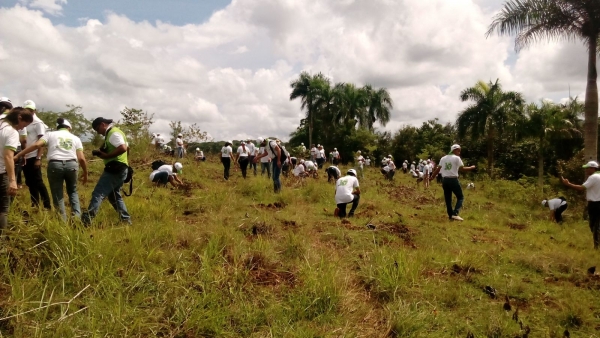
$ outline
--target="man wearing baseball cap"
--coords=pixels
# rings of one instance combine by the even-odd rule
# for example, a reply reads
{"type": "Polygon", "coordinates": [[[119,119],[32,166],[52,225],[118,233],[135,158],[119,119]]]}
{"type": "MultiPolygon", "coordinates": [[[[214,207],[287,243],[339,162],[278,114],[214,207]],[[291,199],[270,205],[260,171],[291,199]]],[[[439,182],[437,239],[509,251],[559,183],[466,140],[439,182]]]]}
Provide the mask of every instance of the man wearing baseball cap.
{"type": "Polygon", "coordinates": [[[284,164],[288,156],[286,155],[285,151],[281,146],[277,144],[276,140],[264,139],[259,137],[257,141],[259,142],[261,147],[263,147],[263,153],[258,154],[253,161],[258,162],[262,158],[269,157],[273,163],[272,169],[273,171],[272,180],[273,178],[274,193],[280,193],[282,186],[280,178],[281,171],[284,164]]]}
{"type": "Polygon", "coordinates": [[[561,182],[566,186],[572,189],[586,192],[586,198],[588,202],[589,227],[593,235],[594,248],[597,249],[600,243],[600,179],[599,166],[596,161],[590,161],[581,167],[585,169],[585,173],[588,178],[582,185],[578,185],[570,183],[569,180],[561,176],[561,182]]]}
{"type": "Polygon", "coordinates": [[[461,147],[457,143],[451,146],[451,152],[442,158],[432,175],[434,177],[441,171],[443,178],[442,184],[447,211],[448,216],[450,220],[456,220],[461,221],[464,219],[458,216],[464,200],[462,189],[458,179],[459,175],[459,171],[467,171],[474,170],[476,166],[465,167],[461,158],[460,159],[461,147]],[[452,206],[452,193],[457,197],[457,202],[454,208],[452,206]]]}
{"type": "MultiPolygon", "coordinates": [[[[42,177],[41,164],[42,166],[43,147],[25,155],[25,163],[22,170],[25,178],[25,183],[29,189],[32,206],[37,207],[41,201],[45,209],[51,209],[50,198],[42,177]]],[[[48,127],[44,123],[37,115],[36,104],[31,100],[26,100],[23,106],[34,114],[33,122],[23,129],[19,131],[22,150],[34,144],[45,135],[48,127]]]]}
{"type": "Polygon", "coordinates": [[[104,145],[98,150],[93,150],[92,154],[102,159],[105,165],[104,170],[97,183],[93,191],[89,206],[86,212],[83,213],[82,220],[84,224],[90,224],[92,219],[95,217],[104,198],[108,198],[109,202],[118,213],[121,221],[131,224],[131,220],[125,204],[120,192],[128,173],[128,153],[129,149],[126,136],[120,129],[113,124],[113,120],[99,117],[92,122],[92,128],[99,134],[105,136],[104,145]]]}
{"type": "Polygon", "coordinates": [[[335,202],[337,206],[333,215],[342,218],[346,217],[346,208],[348,204],[352,203],[352,206],[348,214],[348,217],[353,217],[358,205],[360,198],[360,193],[359,182],[356,177],[357,173],[354,169],[348,169],[346,176],[339,178],[336,182],[335,202]]]}

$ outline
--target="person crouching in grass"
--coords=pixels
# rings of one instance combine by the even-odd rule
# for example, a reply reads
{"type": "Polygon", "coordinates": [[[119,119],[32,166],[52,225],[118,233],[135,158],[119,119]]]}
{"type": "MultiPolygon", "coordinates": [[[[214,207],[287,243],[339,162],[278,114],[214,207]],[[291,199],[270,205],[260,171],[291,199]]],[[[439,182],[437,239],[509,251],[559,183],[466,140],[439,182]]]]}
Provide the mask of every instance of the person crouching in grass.
{"type": "Polygon", "coordinates": [[[357,209],[360,198],[359,180],[356,178],[357,172],[353,169],[349,169],[346,176],[339,178],[336,183],[335,200],[337,207],[333,215],[342,218],[346,217],[346,206],[351,203],[352,206],[347,216],[349,217],[353,217],[356,209],[357,209]]]}
{"type": "Polygon", "coordinates": [[[581,167],[585,169],[585,174],[589,176],[585,182],[581,185],[571,184],[568,179],[561,176],[561,182],[566,186],[572,189],[586,192],[586,198],[588,202],[589,227],[593,235],[594,249],[598,249],[600,242],[600,177],[599,166],[596,161],[591,161],[581,167]]]}
{"type": "Polygon", "coordinates": [[[161,166],[156,170],[151,173],[149,179],[157,186],[166,186],[167,183],[171,183],[172,186],[176,187],[184,183],[178,178],[177,174],[181,174],[183,167],[181,163],[177,162],[172,165],[165,164],[161,166]]]}
{"type": "Polygon", "coordinates": [[[330,166],[325,170],[328,176],[328,183],[334,181],[332,182],[336,182],[341,175],[341,171],[339,169],[336,165],[331,165],[333,166],[330,166]]]}

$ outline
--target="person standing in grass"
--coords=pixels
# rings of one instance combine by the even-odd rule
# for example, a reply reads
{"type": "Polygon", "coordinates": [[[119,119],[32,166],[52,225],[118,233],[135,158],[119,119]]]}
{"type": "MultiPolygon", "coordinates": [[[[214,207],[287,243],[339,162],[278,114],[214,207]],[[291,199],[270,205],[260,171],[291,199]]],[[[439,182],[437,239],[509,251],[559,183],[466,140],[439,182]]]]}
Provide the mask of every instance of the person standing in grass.
{"type": "Polygon", "coordinates": [[[367,158],[365,160],[365,165],[368,167],[370,167],[371,163],[371,160],[368,155],[367,158]]]}
{"type": "Polygon", "coordinates": [[[149,177],[151,181],[157,186],[166,186],[167,183],[171,183],[172,186],[176,187],[184,183],[178,178],[177,174],[181,174],[183,167],[181,163],[177,162],[172,165],[165,164],[161,166],[157,169],[152,172],[149,177]]]}
{"type": "Polygon", "coordinates": [[[179,159],[183,158],[184,154],[184,147],[183,136],[180,132],[180,134],[178,134],[175,142],[176,144],[176,155],[179,159]]]}
{"type": "Polygon", "coordinates": [[[337,206],[334,215],[342,218],[346,217],[346,209],[348,204],[352,203],[352,206],[347,216],[352,218],[359,204],[360,196],[359,180],[356,177],[357,172],[353,169],[349,169],[346,176],[340,178],[336,181],[335,200],[337,206]]]}
{"type": "Polygon", "coordinates": [[[568,206],[565,198],[561,196],[561,197],[553,199],[547,200],[542,200],[542,206],[546,207],[546,206],[550,209],[551,213],[550,218],[559,224],[563,222],[562,213],[566,210],[568,206]]]}
{"type": "MultiPolygon", "coordinates": [[[[23,171],[25,178],[25,184],[28,186],[31,198],[31,203],[33,207],[38,207],[41,200],[45,209],[51,209],[50,198],[46,187],[43,180],[41,168],[42,164],[41,159],[43,155],[43,148],[30,153],[25,156],[25,164],[23,167],[23,171]]],[[[47,127],[40,118],[36,116],[36,105],[31,99],[24,102],[24,107],[33,113],[34,117],[33,122],[20,131],[21,139],[26,141],[21,143],[22,148],[32,145],[38,141],[46,132],[47,127]]]]}
{"type": "Polygon", "coordinates": [[[465,167],[461,158],[460,159],[461,147],[457,144],[451,145],[451,152],[442,158],[432,175],[435,176],[441,171],[443,178],[442,184],[447,211],[448,216],[450,220],[456,220],[461,221],[464,219],[459,216],[460,209],[462,208],[464,197],[458,177],[459,177],[459,171],[470,171],[475,169],[475,166],[465,167]],[[452,206],[452,193],[457,197],[457,202],[454,208],[452,206]]]}
{"type": "Polygon", "coordinates": [[[363,156],[362,155],[360,150],[358,150],[356,160],[358,173],[362,180],[364,177],[364,168],[365,160],[363,156]]]}
{"type": "Polygon", "coordinates": [[[312,145],[310,151],[310,160],[314,162],[315,161],[316,161],[318,150],[314,143],[312,145]]]}
{"type": "Polygon", "coordinates": [[[405,160],[402,165],[402,169],[404,174],[406,174],[408,171],[408,164],[407,160],[405,160]]]}
{"type": "Polygon", "coordinates": [[[430,179],[432,172],[432,167],[431,169],[430,163],[426,163],[423,167],[424,170],[423,173],[424,187],[427,188],[430,186],[430,179]]]}
{"type": "Polygon", "coordinates": [[[34,117],[33,113],[21,107],[17,107],[8,111],[0,121],[0,145],[3,149],[3,153],[0,157],[0,233],[7,228],[8,224],[7,216],[12,197],[16,196],[18,188],[16,183],[14,157],[15,152],[20,143],[18,130],[25,128],[33,121],[34,117]]]}
{"type": "Polygon", "coordinates": [[[221,161],[223,165],[224,171],[224,180],[228,180],[230,175],[231,157],[233,156],[232,143],[231,141],[226,141],[224,146],[222,147],[221,152],[221,161]]]}
{"type": "Polygon", "coordinates": [[[600,167],[596,161],[589,161],[587,164],[583,165],[587,179],[582,185],[578,185],[570,183],[569,180],[561,176],[561,182],[566,186],[572,189],[586,192],[586,198],[588,202],[588,220],[590,229],[593,235],[594,249],[598,249],[600,242],[600,172],[598,172],[600,167]]]}
{"type": "Polygon", "coordinates": [[[81,215],[81,210],[77,188],[78,172],[80,166],[83,171],[81,178],[82,184],[86,185],[88,176],[87,165],[81,140],[70,132],[72,127],[69,121],[58,117],[56,131],[48,133],[41,138],[35,143],[29,146],[20,153],[16,158],[18,159],[33,151],[37,150],[46,145],[48,149],[47,157],[48,161],[47,175],[54,207],[58,210],[65,221],[67,220],[63,190],[63,183],[65,184],[71,207],[72,215],[78,219],[81,215]]]}
{"type": "Polygon", "coordinates": [[[125,133],[113,124],[113,120],[99,117],[92,122],[92,128],[99,134],[105,136],[104,144],[101,149],[92,151],[93,155],[103,159],[105,167],[92,193],[90,203],[87,211],[82,214],[82,220],[85,225],[90,224],[92,219],[95,217],[104,198],[108,198],[109,202],[118,213],[121,221],[126,223],[131,224],[131,218],[128,212],[124,201],[120,192],[128,173],[128,156],[129,148],[125,133]]]}
{"type": "Polygon", "coordinates": [[[273,176],[272,174],[274,189],[274,193],[279,193],[282,187],[280,179],[280,176],[283,164],[287,157],[285,153],[285,150],[280,147],[275,140],[272,140],[259,138],[260,145],[264,148],[264,152],[256,157],[255,162],[262,158],[267,157],[271,158],[273,165],[273,176]]]}
{"type": "MultiPolygon", "coordinates": [[[[261,168],[261,176],[263,176],[266,170],[269,180],[271,177],[271,159],[267,156],[265,157],[260,158],[261,168]]],[[[265,152],[265,147],[261,146],[260,147],[257,155],[265,152]]],[[[263,139],[259,137],[258,140],[258,144],[260,145],[263,139]]],[[[256,156],[254,162],[255,161],[256,163],[256,156]]]]}
{"type": "Polygon", "coordinates": [[[246,146],[248,149],[249,156],[248,157],[249,165],[251,169],[253,169],[254,176],[257,176],[257,165],[254,161],[257,151],[257,149],[253,142],[249,139],[246,142],[246,146]]]}
{"type": "Polygon", "coordinates": [[[244,179],[246,178],[248,163],[249,165],[249,150],[246,146],[245,142],[243,140],[237,150],[238,157],[236,161],[239,165],[244,179]]]}

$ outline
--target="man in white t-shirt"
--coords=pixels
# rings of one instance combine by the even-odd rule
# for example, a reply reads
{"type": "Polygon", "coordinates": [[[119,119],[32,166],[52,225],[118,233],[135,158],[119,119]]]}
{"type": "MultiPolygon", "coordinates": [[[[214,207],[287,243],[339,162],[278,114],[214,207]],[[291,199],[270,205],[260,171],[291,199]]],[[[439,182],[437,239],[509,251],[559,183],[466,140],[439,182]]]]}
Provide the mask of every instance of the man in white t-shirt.
{"type": "Polygon", "coordinates": [[[176,140],[175,140],[177,152],[176,153],[178,158],[183,158],[184,153],[184,149],[183,145],[184,145],[183,139],[183,135],[182,134],[178,134],[176,140]]]}
{"type": "Polygon", "coordinates": [[[198,148],[196,148],[195,153],[195,160],[200,161],[204,161],[206,160],[204,155],[202,151],[198,148]]]}
{"type": "Polygon", "coordinates": [[[447,211],[448,216],[450,220],[456,220],[461,221],[464,219],[458,216],[464,200],[464,197],[460,183],[458,179],[459,175],[459,171],[467,171],[474,170],[476,166],[465,167],[461,158],[460,159],[461,147],[457,144],[451,145],[451,152],[440,160],[438,166],[433,173],[434,177],[441,171],[443,178],[442,184],[447,211]],[[457,201],[456,206],[452,209],[452,194],[456,195],[457,201]]]}
{"type": "Polygon", "coordinates": [[[367,158],[365,160],[365,165],[368,167],[370,167],[371,163],[371,159],[367,156],[367,158]]]}
{"type": "Polygon", "coordinates": [[[562,213],[566,210],[568,206],[565,198],[561,196],[561,197],[553,199],[547,200],[542,200],[542,206],[549,208],[551,212],[550,219],[553,220],[559,224],[563,222],[562,213]]]}
{"type": "Polygon", "coordinates": [[[326,160],[326,157],[325,152],[322,145],[318,145],[317,148],[318,150],[316,156],[316,162],[318,169],[321,169],[326,160]]]}
{"type": "Polygon", "coordinates": [[[338,178],[341,177],[341,172],[337,166],[332,165],[327,168],[326,171],[328,175],[328,182],[335,181],[333,182],[337,181],[338,178]]]}
{"type": "Polygon", "coordinates": [[[278,144],[276,140],[272,140],[259,138],[258,140],[260,144],[264,149],[263,153],[259,154],[255,157],[255,162],[262,158],[267,157],[271,158],[273,163],[272,167],[273,173],[272,177],[273,181],[274,193],[280,193],[282,188],[280,177],[283,165],[288,156],[286,155],[286,151],[278,144]]]}
{"type": "Polygon", "coordinates": [[[348,204],[352,203],[352,206],[348,214],[348,217],[353,217],[356,209],[357,209],[360,198],[359,180],[356,177],[357,172],[353,169],[349,169],[346,176],[340,178],[336,181],[335,200],[337,207],[335,210],[334,215],[342,218],[346,217],[346,208],[348,204]]]}
{"type": "Polygon", "coordinates": [[[295,177],[300,177],[300,178],[308,176],[308,173],[305,168],[304,160],[301,160],[299,164],[295,166],[295,167],[292,172],[295,177]]]}
{"type": "Polygon", "coordinates": [[[314,143],[311,147],[310,152],[310,160],[312,161],[316,161],[318,150],[314,143]]]}
{"type": "Polygon", "coordinates": [[[157,186],[166,186],[167,183],[171,183],[172,186],[176,187],[184,183],[178,178],[177,174],[181,174],[183,167],[181,163],[177,162],[172,165],[165,164],[161,166],[150,174],[149,179],[157,186]]]}
{"type": "Polygon", "coordinates": [[[365,160],[363,156],[362,155],[360,150],[359,149],[356,153],[357,155],[356,159],[357,169],[358,174],[362,180],[364,177],[364,168],[365,160]]]}
{"type": "MultiPolygon", "coordinates": [[[[50,198],[42,177],[41,165],[42,165],[41,159],[43,155],[43,148],[42,148],[25,155],[25,164],[23,170],[26,185],[28,186],[31,198],[31,203],[33,207],[37,207],[41,201],[45,209],[51,209],[50,198]]],[[[21,146],[23,150],[28,146],[36,143],[46,132],[47,127],[37,115],[36,106],[32,100],[26,100],[23,107],[34,113],[34,120],[30,125],[20,131],[21,139],[21,146]]]]}
{"type": "Polygon", "coordinates": [[[309,175],[314,177],[315,179],[317,176],[317,165],[312,161],[305,161],[301,163],[303,163],[306,171],[308,174],[309,175]]]}
{"type": "Polygon", "coordinates": [[[249,158],[250,152],[248,148],[247,149],[246,144],[243,140],[237,150],[238,157],[237,159],[237,163],[238,163],[242,173],[243,178],[246,179],[247,169],[249,162],[249,158]]]}
{"type": "Polygon", "coordinates": [[[423,170],[424,187],[427,188],[430,186],[430,178],[432,173],[432,169],[429,162],[423,166],[424,172],[423,170]]]}
{"type": "Polygon", "coordinates": [[[588,202],[588,220],[590,229],[593,235],[594,249],[598,249],[600,245],[600,172],[597,172],[600,168],[599,164],[595,161],[589,161],[584,167],[586,176],[588,176],[587,180],[581,185],[576,185],[569,182],[569,180],[561,176],[561,182],[566,186],[573,189],[586,192],[586,198],[588,202]]]}
{"type": "Polygon", "coordinates": [[[246,142],[246,146],[248,150],[249,156],[248,155],[250,169],[253,169],[254,176],[257,176],[257,163],[254,162],[254,159],[257,153],[257,148],[252,141],[253,140],[248,139],[246,142]]]}
{"type": "Polygon", "coordinates": [[[404,174],[406,174],[408,171],[408,164],[407,160],[405,160],[402,165],[402,169],[404,174]]]}

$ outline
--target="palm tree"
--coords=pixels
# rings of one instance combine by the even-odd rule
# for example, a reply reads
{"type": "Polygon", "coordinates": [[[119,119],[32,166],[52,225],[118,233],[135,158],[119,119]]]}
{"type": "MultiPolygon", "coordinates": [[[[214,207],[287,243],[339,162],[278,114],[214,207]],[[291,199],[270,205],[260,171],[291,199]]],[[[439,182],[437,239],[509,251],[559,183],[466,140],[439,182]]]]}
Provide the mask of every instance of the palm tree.
{"type": "Polygon", "coordinates": [[[544,154],[549,145],[549,138],[552,136],[563,139],[577,136],[581,133],[577,128],[577,116],[572,114],[568,109],[565,109],[566,105],[557,105],[549,101],[542,101],[540,105],[533,103],[529,104],[525,109],[528,119],[523,125],[525,135],[533,138],[538,141],[538,185],[542,194],[543,192],[544,160],[544,154]]]}
{"type": "Polygon", "coordinates": [[[510,0],[504,3],[503,9],[494,19],[487,33],[487,37],[495,31],[500,35],[516,34],[515,46],[517,51],[540,39],[555,39],[562,38],[568,40],[580,39],[588,46],[588,65],[585,101],[584,142],[585,150],[585,158],[590,161],[597,158],[598,105],[597,70],[596,66],[598,49],[598,41],[600,37],[600,1],[596,0],[510,0]]]}
{"type": "Polygon", "coordinates": [[[315,116],[319,112],[318,108],[323,105],[319,105],[322,92],[328,90],[330,86],[330,80],[321,73],[311,76],[308,72],[302,71],[299,78],[291,82],[290,86],[292,89],[290,96],[290,100],[301,99],[301,109],[306,109],[306,119],[308,120],[309,138],[308,144],[312,146],[312,139],[314,126],[315,116]]]}
{"type": "Polygon", "coordinates": [[[468,101],[475,102],[459,114],[456,125],[459,138],[464,138],[468,133],[474,141],[485,135],[487,144],[488,162],[488,170],[491,178],[493,177],[494,163],[494,156],[493,145],[495,140],[503,134],[506,129],[509,129],[515,119],[522,114],[520,108],[524,101],[520,93],[514,92],[503,92],[498,79],[495,83],[479,81],[474,87],[467,88],[461,93],[460,98],[463,102],[468,101]]]}
{"type": "Polygon", "coordinates": [[[367,128],[372,132],[374,123],[378,121],[384,127],[390,120],[390,112],[393,108],[393,101],[391,98],[389,93],[386,88],[382,88],[374,90],[370,84],[363,87],[363,89],[367,96],[367,104],[368,104],[366,120],[367,124],[367,128]]]}
{"type": "Polygon", "coordinates": [[[350,124],[355,127],[357,123],[361,126],[367,126],[367,106],[368,98],[366,92],[361,88],[357,88],[353,83],[337,83],[333,90],[333,122],[338,125],[343,125],[350,124]]]}

